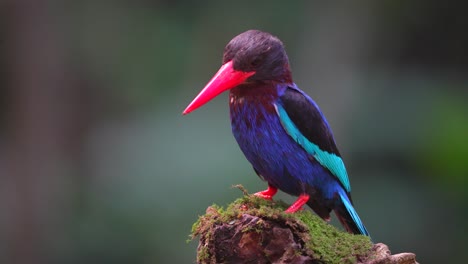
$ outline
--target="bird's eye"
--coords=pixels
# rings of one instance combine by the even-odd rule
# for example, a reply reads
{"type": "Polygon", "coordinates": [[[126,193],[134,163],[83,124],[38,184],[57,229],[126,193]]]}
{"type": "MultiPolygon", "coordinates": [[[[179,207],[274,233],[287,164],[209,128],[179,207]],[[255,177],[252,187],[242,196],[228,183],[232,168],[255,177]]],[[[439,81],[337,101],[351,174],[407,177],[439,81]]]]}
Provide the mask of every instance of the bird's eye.
{"type": "Polygon", "coordinates": [[[250,66],[255,67],[259,66],[260,62],[261,62],[260,58],[256,57],[258,58],[253,59],[250,64],[250,66]]]}

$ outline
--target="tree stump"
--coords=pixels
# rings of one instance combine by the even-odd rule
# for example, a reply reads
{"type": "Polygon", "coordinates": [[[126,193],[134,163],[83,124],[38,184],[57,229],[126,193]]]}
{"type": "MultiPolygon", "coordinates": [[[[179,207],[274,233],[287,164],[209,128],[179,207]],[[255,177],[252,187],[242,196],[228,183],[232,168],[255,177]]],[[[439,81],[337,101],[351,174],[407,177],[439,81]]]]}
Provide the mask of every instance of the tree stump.
{"type": "Polygon", "coordinates": [[[392,255],[386,245],[381,243],[373,244],[369,237],[350,234],[337,229],[309,211],[305,210],[292,214],[285,214],[286,204],[280,201],[267,201],[248,194],[236,200],[225,209],[215,205],[208,207],[205,215],[199,217],[192,229],[192,239],[199,237],[199,243],[197,251],[197,263],[356,263],[379,264],[408,264],[417,263],[414,253],[404,253],[392,255]]]}

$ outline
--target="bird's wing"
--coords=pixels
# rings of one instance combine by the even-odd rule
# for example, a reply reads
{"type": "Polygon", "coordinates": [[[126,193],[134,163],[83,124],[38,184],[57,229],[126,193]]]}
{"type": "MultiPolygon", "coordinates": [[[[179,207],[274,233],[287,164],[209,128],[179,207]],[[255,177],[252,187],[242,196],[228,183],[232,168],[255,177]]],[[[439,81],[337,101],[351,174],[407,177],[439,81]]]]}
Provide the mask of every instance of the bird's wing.
{"type": "Polygon", "coordinates": [[[335,143],[332,132],[325,118],[316,104],[310,97],[296,87],[287,87],[284,93],[275,104],[276,109],[282,125],[288,134],[299,144],[323,166],[327,168],[340,182],[347,192],[351,191],[350,185],[346,169],[340,154],[335,143]]]}

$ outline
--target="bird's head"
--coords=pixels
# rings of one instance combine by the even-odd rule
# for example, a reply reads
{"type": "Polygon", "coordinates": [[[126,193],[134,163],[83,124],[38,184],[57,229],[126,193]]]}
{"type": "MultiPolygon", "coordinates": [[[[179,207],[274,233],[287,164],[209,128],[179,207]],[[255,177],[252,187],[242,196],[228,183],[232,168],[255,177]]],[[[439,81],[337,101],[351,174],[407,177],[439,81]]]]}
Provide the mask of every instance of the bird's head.
{"type": "Polygon", "coordinates": [[[189,105],[182,114],[187,114],[200,107],[224,91],[231,89],[246,82],[261,82],[266,81],[291,82],[291,75],[289,67],[289,62],[282,42],[276,37],[268,33],[257,30],[249,30],[233,38],[225,47],[222,66],[206,86],[189,105]]]}
{"type": "Polygon", "coordinates": [[[244,72],[256,72],[248,79],[251,81],[266,81],[270,80],[279,81],[284,81],[283,79],[287,78],[289,74],[289,64],[287,55],[282,42],[276,37],[268,33],[257,30],[250,30],[240,34],[231,40],[225,47],[223,59],[223,64],[232,61],[232,66],[234,70],[244,72]]]}

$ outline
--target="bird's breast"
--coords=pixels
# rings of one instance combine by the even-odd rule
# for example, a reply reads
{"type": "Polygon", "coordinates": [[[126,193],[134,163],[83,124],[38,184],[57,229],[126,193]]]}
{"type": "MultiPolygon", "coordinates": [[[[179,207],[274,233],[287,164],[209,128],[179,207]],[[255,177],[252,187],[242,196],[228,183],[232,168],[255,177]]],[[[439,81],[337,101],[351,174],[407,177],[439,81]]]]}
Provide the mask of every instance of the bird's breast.
{"type": "Polygon", "coordinates": [[[252,98],[248,97],[238,96],[231,94],[229,99],[231,119],[231,124],[240,126],[240,128],[245,129],[261,128],[267,126],[266,122],[270,122],[274,118],[276,118],[276,112],[273,101],[266,98],[252,98]]]}

